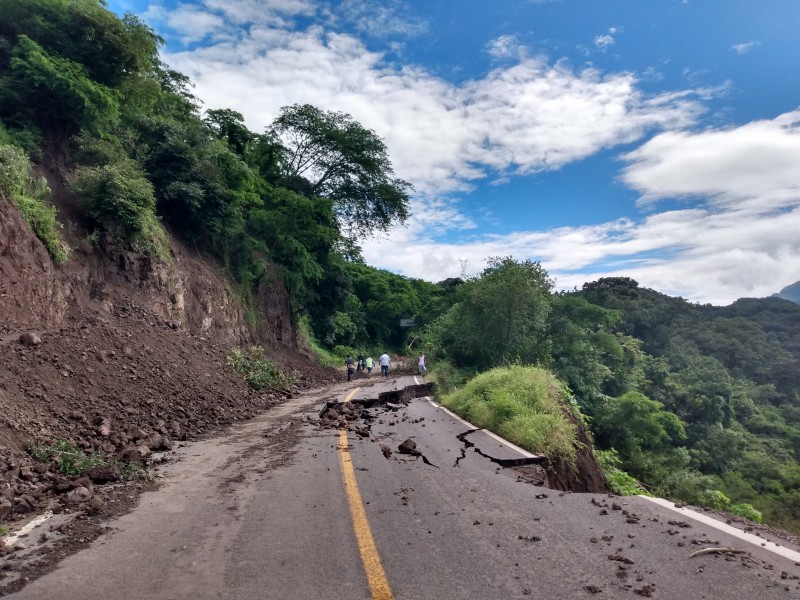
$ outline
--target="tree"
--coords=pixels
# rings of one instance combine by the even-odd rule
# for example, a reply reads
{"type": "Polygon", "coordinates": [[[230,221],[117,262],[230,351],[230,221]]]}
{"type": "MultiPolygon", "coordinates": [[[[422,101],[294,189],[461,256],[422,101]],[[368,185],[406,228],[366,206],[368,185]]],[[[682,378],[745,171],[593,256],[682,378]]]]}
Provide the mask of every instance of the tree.
{"type": "Polygon", "coordinates": [[[457,303],[441,318],[433,324],[426,343],[452,359],[457,366],[484,369],[519,361],[527,365],[549,360],[549,340],[546,334],[547,318],[551,308],[549,293],[552,283],[539,263],[528,260],[519,262],[510,257],[489,259],[489,265],[478,278],[469,281],[456,288],[457,303]]]}
{"type": "Polygon", "coordinates": [[[286,149],[283,159],[283,185],[308,197],[323,197],[333,201],[339,223],[344,231],[355,237],[365,236],[376,231],[386,231],[392,223],[405,221],[409,214],[408,207],[410,184],[395,177],[385,144],[374,131],[365,128],[349,115],[341,112],[323,111],[313,106],[298,104],[282,108],[279,117],[273,122],[270,133],[281,140],[286,149]]]}

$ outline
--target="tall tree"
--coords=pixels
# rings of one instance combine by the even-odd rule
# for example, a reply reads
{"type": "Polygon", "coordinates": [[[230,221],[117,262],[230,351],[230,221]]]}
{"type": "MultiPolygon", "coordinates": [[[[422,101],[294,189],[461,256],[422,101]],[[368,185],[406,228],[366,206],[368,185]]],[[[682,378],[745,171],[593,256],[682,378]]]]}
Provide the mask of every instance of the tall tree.
{"type": "Polygon", "coordinates": [[[323,111],[313,106],[297,104],[282,108],[279,117],[274,121],[270,133],[280,139],[285,147],[283,185],[309,197],[323,197],[333,201],[339,223],[343,230],[352,236],[358,237],[368,235],[376,231],[386,231],[394,222],[404,222],[409,215],[408,204],[411,185],[407,182],[396,178],[383,141],[375,132],[364,127],[349,115],[341,112],[323,111]]]}

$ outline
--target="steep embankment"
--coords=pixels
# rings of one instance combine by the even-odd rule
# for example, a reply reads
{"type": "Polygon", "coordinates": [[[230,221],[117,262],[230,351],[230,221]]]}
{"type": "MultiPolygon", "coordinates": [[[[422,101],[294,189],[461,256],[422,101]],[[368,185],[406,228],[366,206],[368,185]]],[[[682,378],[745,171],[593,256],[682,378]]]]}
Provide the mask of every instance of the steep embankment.
{"type": "MultiPolygon", "coordinates": [[[[247,342],[264,345],[270,358],[295,378],[293,392],[326,381],[331,375],[294,346],[286,290],[277,282],[258,291],[256,302],[261,317],[254,333],[247,327],[244,310],[218,268],[176,240],[171,240],[172,261],[164,265],[104,241],[93,246],[82,240],[79,224],[67,223],[66,236],[74,251],[65,267],[55,267],[42,245],[7,199],[0,196],[0,375],[0,523],[49,506],[94,504],[103,503],[91,484],[119,477],[118,468],[75,481],[66,480],[57,465],[59,455],[49,464],[35,464],[24,450],[31,440],[49,444],[66,439],[88,456],[97,453],[109,459],[139,462],[153,450],[168,449],[172,443],[251,416],[285,399],[283,393],[256,393],[224,363],[230,348],[247,342]]],[[[62,216],[70,211],[62,205],[62,216]]]]}

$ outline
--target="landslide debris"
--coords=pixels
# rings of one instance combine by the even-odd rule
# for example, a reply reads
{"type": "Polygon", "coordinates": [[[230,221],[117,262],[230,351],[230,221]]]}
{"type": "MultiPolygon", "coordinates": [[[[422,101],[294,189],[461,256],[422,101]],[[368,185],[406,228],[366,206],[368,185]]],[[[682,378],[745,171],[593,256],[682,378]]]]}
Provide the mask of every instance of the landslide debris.
{"type": "MultiPolygon", "coordinates": [[[[12,333],[0,338],[0,440],[0,523],[8,524],[49,508],[57,510],[84,510],[97,495],[93,486],[119,481],[126,472],[160,459],[157,453],[170,450],[176,441],[190,440],[237,421],[247,419],[285,400],[284,394],[255,392],[225,362],[227,353],[207,339],[166,323],[131,304],[121,316],[68,318],[58,330],[12,333]],[[33,455],[27,449],[32,441],[33,455]]],[[[317,372],[305,373],[288,366],[296,383],[290,393],[323,383],[317,372]]]]}

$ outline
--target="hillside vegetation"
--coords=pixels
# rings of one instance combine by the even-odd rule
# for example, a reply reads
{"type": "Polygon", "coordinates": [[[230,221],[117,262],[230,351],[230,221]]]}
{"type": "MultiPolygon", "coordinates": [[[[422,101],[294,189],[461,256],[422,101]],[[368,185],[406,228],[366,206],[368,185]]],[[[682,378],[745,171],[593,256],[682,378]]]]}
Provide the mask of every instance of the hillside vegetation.
{"type": "MultiPolygon", "coordinates": [[[[305,105],[285,106],[265,132],[250,131],[237,111],[216,107],[204,111],[189,79],[160,62],[158,35],[134,14],[119,18],[97,0],[6,0],[0,4],[0,194],[12,201],[57,265],[70,264],[70,244],[122,248],[157,265],[174,261],[169,234],[221,266],[249,313],[254,330],[260,318],[251,299],[262,284],[277,277],[289,292],[291,321],[336,362],[347,352],[367,350],[425,351],[452,406],[526,444],[569,459],[576,439],[563,414],[587,423],[620,491],[637,489],[624,470],[653,493],[736,511],[800,533],[800,306],[780,299],[742,300],[728,307],[699,306],[649,290],[626,278],[601,279],[571,293],[556,294],[547,273],[537,262],[494,257],[480,276],[431,284],[372,268],[364,263],[357,241],[408,219],[411,185],[395,175],[382,139],[346,114],[305,105]],[[414,317],[416,328],[401,328],[400,318],[414,317]]],[[[234,363],[249,373],[245,358],[234,356],[234,363]]]]}

